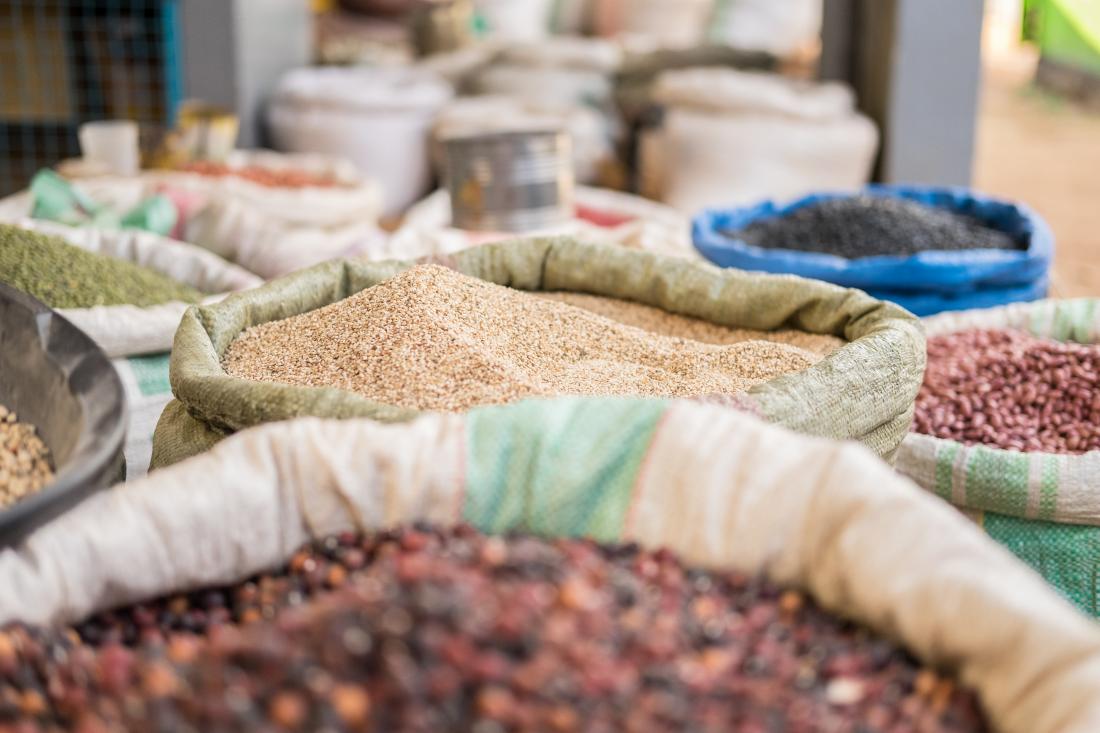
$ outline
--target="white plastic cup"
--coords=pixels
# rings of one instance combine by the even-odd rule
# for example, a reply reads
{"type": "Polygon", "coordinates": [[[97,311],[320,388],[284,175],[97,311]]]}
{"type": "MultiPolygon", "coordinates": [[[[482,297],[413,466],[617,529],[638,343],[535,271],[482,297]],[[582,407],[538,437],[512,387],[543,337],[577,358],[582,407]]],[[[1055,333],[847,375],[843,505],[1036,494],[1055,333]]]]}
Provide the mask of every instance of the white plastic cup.
{"type": "Polygon", "coordinates": [[[108,120],[85,123],[79,128],[79,139],[84,160],[95,167],[101,167],[116,175],[129,176],[135,175],[140,171],[139,130],[137,122],[127,120],[108,120]]]}

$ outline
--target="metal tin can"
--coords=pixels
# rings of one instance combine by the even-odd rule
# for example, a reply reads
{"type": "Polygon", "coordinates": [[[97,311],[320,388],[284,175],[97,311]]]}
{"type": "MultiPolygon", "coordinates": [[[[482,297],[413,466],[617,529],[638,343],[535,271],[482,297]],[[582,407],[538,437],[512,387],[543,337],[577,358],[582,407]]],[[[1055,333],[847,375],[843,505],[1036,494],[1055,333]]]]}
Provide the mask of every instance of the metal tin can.
{"type": "Polygon", "coordinates": [[[447,186],[451,197],[453,226],[463,229],[482,231],[523,232],[555,227],[569,221],[573,214],[575,185],[569,134],[563,131],[546,129],[456,136],[445,139],[447,186]]]}

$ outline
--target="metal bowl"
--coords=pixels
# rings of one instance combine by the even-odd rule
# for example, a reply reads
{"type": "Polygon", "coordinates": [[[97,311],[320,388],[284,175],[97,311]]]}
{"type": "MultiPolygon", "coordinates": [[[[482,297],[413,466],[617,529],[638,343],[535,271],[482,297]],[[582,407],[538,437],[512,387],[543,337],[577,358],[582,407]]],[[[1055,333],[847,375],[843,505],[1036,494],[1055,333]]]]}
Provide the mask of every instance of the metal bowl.
{"type": "Polygon", "coordinates": [[[64,512],[94,492],[116,481],[121,475],[127,412],[122,382],[109,360],[90,338],[50,308],[26,294],[0,282],[0,403],[15,411],[20,421],[33,424],[51,452],[56,475],[52,484],[0,511],[0,546],[16,543],[34,528],[64,512]]]}

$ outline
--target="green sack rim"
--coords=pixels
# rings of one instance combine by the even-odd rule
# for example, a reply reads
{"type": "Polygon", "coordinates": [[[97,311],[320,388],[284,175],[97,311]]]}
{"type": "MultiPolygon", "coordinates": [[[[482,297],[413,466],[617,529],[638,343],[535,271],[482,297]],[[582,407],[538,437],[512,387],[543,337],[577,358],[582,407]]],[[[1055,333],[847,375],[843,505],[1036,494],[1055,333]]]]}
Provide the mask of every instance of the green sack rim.
{"type": "MultiPolygon", "coordinates": [[[[764,418],[802,432],[839,438],[862,438],[910,414],[924,370],[925,343],[919,319],[900,308],[860,292],[793,276],[750,273],[615,246],[579,242],[569,238],[536,238],[484,245],[443,257],[374,263],[356,260],[332,261],[274,281],[257,289],[230,296],[216,305],[192,307],[185,313],[175,338],[169,373],[174,394],[192,416],[222,431],[238,431],[258,424],[306,416],[345,418],[367,417],[384,422],[413,420],[421,411],[377,402],[342,389],[294,386],[246,380],[226,374],[220,361],[231,342],[248,327],[312,311],[378,284],[419,263],[434,262],[493,283],[529,291],[571,291],[630,300],[727,326],[768,331],[787,328],[838,336],[850,342],[815,366],[753,387],[746,394],[764,418]],[[852,402],[873,394],[872,405],[852,402]]],[[[894,440],[880,441],[879,455],[892,454],[906,431],[901,425],[894,440]]]]}

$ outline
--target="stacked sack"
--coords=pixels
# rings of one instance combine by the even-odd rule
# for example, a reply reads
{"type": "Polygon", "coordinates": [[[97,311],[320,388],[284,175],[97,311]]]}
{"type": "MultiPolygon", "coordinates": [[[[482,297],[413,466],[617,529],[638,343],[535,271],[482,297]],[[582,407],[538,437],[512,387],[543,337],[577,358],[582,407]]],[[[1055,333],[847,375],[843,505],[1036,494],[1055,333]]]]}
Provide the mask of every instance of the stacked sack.
{"type": "Polygon", "coordinates": [[[861,194],[813,194],[783,205],[770,200],[748,206],[704,211],[693,222],[693,241],[702,254],[717,265],[766,272],[795,274],[862,289],[920,315],[1034,300],[1046,296],[1054,248],[1053,235],[1043,220],[1027,207],[954,188],[896,186],[870,186],[861,194]]]}
{"type": "Polygon", "coordinates": [[[879,140],[874,124],[856,111],[853,92],[842,84],[802,82],[771,74],[710,67],[668,72],[659,76],[651,98],[664,110],[660,125],[647,131],[639,144],[639,174],[645,186],[645,193],[690,214],[710,206],[749,203],[768,196],[793,197],[819,190],[852,189],[867,183],[879,140]]]}
{"type": "Polygon", "coordinates": [[[605,180],[611,175],[623,129],[614,101],[614,76],[623,61],[622,49],[616,44],[606,40],[575,37],[556,37],[535,43],[507,46],[484,68],[474,75],[469,86],[473,94],[516,99],[514,110],[499,109],[503,116],[493,121],[489,117],[496,109],[479,110],[476,101],[459,100],[458,107],[443,111],[437,131],[484,132],[500,131],[502,123],[522,124],[533,116],[571,133],[577,167],[577,180],[588,183],[605,180]]]}
{"type": "Polygon", "coordinates": [[[102,176],[66,181],[48,171],[38,174],[30,189],[0,200],[0,221],[18,221],[30,217],[81,227],[140,229],[198,245],[266,279],[336,258],[351,256],[373,245],[381,235],[378,224],[384,202],[379,184],[361,175],[354,165],[342,158],[316,154],[289,154],[266,151],[236,151],[218,163],[197,163],[177,169],[152,169],[130,177],[102,176]],[[88,217],[86,210],[93,209],[97,215],[88,217]]]}

